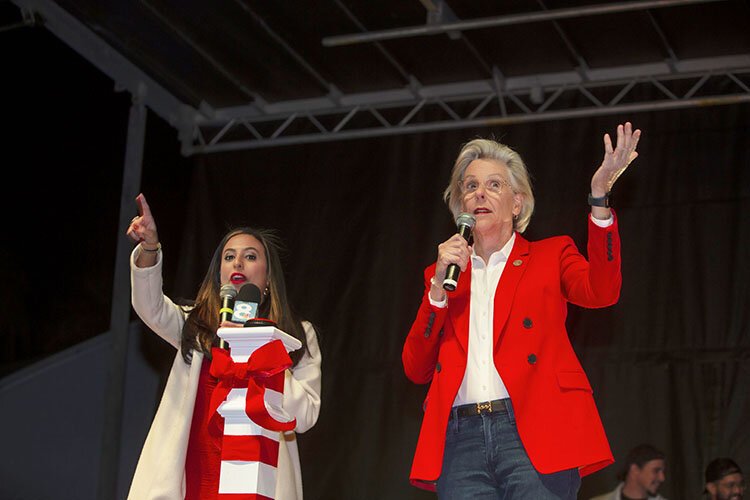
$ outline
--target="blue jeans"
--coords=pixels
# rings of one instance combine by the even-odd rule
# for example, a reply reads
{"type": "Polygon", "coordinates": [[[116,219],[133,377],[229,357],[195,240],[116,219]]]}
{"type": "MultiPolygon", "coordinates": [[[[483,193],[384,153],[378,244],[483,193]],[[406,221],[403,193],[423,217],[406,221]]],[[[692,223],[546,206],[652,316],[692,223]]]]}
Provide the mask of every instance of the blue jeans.
{"type": "Polygon", "coordinates": [[[509,400],[505,400],[506,411],[459,417],[454,410],[448,423],[442,471],[437,484],[437,493],[440,500],[518,499],[531,500],[575,500],[581,483],[580,476],[577,469],[570,469],[551,474],[542,474],[536,471],[528,458],[517,431],[514,413],[509,400]]]}

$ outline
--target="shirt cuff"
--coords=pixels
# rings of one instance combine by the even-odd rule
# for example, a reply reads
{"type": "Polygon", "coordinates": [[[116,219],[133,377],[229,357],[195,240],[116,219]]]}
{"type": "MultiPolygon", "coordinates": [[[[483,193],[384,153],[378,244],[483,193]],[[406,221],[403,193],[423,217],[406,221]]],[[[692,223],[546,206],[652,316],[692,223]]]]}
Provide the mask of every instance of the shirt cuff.
{"type": "Polygon", "coordinates": [[[603,220],[598,219],[592,215],[589,215],[592,221],[598,226],[604,228],[608,227],[612,225],[614,221],[614,216],[610,215],[609,219],[603,220]]]}
{"type": "Polygon", "coordinates": [[[431,297],[428,291],[428,298],[430,303],[433,307],[440,308],[445,308],[447,305],[447,294],[446,297],[441,301],[434,301],[431,297]]]}

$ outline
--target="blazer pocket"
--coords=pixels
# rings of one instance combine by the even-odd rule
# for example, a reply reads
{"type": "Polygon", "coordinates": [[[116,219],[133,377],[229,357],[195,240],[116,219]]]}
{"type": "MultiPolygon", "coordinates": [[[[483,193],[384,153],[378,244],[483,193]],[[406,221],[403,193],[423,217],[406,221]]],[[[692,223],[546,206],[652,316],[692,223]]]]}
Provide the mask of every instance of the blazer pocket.
{"type": "Polygon", "coordinates": [[[591,393],[593,392],[587,377],[583,371],[565,371],[556,373],[559,386],[562,390],[583,390],[591,393]]]}

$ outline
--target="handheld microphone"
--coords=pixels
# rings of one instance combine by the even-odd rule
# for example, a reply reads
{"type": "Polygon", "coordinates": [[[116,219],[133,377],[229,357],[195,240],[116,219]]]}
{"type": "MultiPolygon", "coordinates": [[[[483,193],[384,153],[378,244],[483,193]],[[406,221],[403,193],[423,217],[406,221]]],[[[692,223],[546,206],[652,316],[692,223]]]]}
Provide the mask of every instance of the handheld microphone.
{"type": "Polygon", "coordinates": [[[261,296],[259,288],[255,285],[251,283],[245,283],[240,289],[235,299],[231,321],[244,324],[248,320],[257,316],[258,307],[261,300],[261,296]]]}
{"type": "MultiPolygon", "coordinates": [[[[227,321],[231,321],[231,317],[233,313],[234,299],[237,295],[237,290],[232,284],[224,284],[220,290],[220,296],[222,303],[220,310],[220,322],[227,321]]],[[[219,341],[219,347],[223,349],[227,349],[227,344],[225,340],[220,338],[219,341]]]]}
{"type": "MultiPolygon", "coordinates": [[[[462,213],[456,218],[457,231],[468,243],[473,228],[476,221],[475,217],[471,214],[467,213],[462,213]]],[[[458,279],[460,272],[460,267],[456,264],[450,264],[447,269],[445,277],[443,281],[443,289],[450,291],[454,291],[457,285],[458,279]]]]}
{"type": "Polygon", "coordinates": [[[220,321],[231,321],[231,317],[233,312],[234,300],[237,295],[237,290],[232,284],[224,284],[220,290],[220,297],[222,301],[220,312],[220,321]]]}

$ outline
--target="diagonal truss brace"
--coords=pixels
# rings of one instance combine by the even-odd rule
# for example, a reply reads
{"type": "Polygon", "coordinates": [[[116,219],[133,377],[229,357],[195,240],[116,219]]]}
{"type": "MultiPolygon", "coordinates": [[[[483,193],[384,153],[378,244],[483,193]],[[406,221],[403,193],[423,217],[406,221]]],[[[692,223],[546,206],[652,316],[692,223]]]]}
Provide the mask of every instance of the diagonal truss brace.
{"type": "Polygon", "coordinates": [[[245,149],[466,128],[506,125],[517,123],[716,105],[750,102],[750,54],[673,62],[588,70],[586,82],[576,71],[464,82],[444,85],[400,89],[370,93],[342,95],[334,101],[327,97],[280,102],[264,105],[217,109],[213,117],[196,116],[189,140],[182,143],[182,151],[186,155],[245,149]]]}

